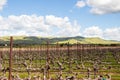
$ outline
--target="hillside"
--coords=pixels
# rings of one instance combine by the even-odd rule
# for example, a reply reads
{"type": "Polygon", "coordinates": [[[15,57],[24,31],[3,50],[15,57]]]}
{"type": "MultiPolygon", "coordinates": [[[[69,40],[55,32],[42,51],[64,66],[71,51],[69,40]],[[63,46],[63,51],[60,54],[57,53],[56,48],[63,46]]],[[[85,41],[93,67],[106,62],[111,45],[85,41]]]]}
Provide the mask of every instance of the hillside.
{"type": "MultiPolygon", "coordinates": [[[[120,44],[120,42],[117,41],[105,40],[97,37],[89,38],[79,36],[73,37],[61,37],[49,38],[45,37],[47,38],[32,36],[28,37],[24,36],[15,36],[13,37],[14,41],[14,44],[22,44],[26,45],[39,44],[45,44],[47,40],[48,42],[49,40],[49,43],[53,44],[57,43],[64,44],[70,42],[68,43],[73,44],[79,42],[77,43],[90,44],[120,44]]],[[[3,44],[1,45],[5,44],[9,44],[9,37],[0,37],[0,44],[3,44]]]]}

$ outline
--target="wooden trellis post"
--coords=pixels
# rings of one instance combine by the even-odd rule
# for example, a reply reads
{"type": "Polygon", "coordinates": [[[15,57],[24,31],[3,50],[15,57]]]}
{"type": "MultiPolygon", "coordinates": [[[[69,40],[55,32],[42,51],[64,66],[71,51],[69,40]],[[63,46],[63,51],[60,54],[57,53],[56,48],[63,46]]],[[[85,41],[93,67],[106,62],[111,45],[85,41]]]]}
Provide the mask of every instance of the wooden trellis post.
{"type": "Polygon", "coordinates": [[[70,46],[69,41],[67,45],[68,51],[68,59],[69,65],[68,63],[69,67],[69,72],[71,72],[71,61],[70,57],[71,59],[70,54],[70,46]]]}
{"type": "Polygon", "coordinates": [[[81,48],[81,56],[80,60],[81,58],[81,64],[82,62],[82,55],[84,51],[83,48],[83,44],[80,44],[81,48]]]}
{"type": "Polygon", "coordinates": [[[77,55],[79,55],[78,46],[78,41],[76,45],[77,47],[77,52],[76,50],[77,54],[76,58],[77,56],[77,60],[79,60],[79,56],[77,55]]]}
{"type": "MultiPolygon", "coordinates": [[[[47,68],[51,67],[50,66],[49,62],[50,60],[49,46],[49,41],[47,41],[47,64],[46,62],[47,66],[46,64],[47,68]]],[[[49,80],[49,70],[48,68],[47,71],[47,77],[49,80]]]]}
{"type": "Polygon", "coordinates": [[[12,55],[13,43],[13,37],[11,35],[10,40],[10,48],[9,61],[9,80],[12,80],[12,55]]]}

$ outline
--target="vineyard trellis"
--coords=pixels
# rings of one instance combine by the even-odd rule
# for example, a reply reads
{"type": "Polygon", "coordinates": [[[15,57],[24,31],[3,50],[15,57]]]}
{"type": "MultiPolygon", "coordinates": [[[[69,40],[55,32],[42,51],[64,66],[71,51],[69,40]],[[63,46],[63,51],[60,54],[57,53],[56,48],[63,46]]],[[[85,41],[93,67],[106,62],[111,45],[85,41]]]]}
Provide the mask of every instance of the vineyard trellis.
{"type": "Polygon", "coordinates": [[[119,74],[120,74],[120,65],[119,67],[120,61],[120,46],[107,46],[95,44],[82,44],[78,43],[74,44],[69,44],[69,42],[66,44],[58,44],[60,43],[54,44],[50,44],[48,40],[46,44],[45,44],[29,46],[25,47],[20,46],[14,47],[14,42],[11,36],[10,47],[1,47],[0,50],[0,70],[2,75],[7,76],[9,77],[9,80],[12,80],[14,74],[15,75],[16,75],[24,73],[28,74],[23,78],[28,77],[30,78],[36,75],[41,77],[44,80],[48,79],[53,77],[58,79],[59,80],[58,78],[62,77],[66,78],[69,76],[76,77],[77,79],[79,78],[86,77],[84,75],[88,75],[87,76],[87,78],[91,77],[91,76],[95,78],[97,77],[97,75],[106,73],[107,74],[112,73],[112,71],[114,71],[119,74]],[[84,74],[83,76],[81,77],[82,74],[84,74]]]}

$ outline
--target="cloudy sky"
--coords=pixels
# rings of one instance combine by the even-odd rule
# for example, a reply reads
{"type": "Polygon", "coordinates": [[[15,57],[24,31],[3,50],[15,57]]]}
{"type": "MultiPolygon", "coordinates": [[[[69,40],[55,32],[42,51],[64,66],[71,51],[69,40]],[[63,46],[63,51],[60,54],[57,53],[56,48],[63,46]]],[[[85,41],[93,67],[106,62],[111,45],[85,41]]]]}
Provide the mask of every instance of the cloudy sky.
{"type": "Polygon", "coordinates": [[[20,36],[24,35],[29,36],[39,36],[46,37],[44,36],[51,37],[56,37],[75,36],[95,37],[97,37],[113,40],[119,40],[120,42],[120,0],[0,0],[0,36],[16,36],[20,35],[20,36]]]}

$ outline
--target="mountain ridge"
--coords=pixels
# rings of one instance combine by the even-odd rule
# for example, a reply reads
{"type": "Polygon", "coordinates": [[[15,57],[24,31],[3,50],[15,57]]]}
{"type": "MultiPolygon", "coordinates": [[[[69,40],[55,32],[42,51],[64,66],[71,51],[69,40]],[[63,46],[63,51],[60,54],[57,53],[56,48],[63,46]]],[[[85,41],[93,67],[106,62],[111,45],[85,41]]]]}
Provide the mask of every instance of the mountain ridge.
{"type": "MultiPolygon", "coordinates": [[[[30,44],[28,45],[37,44],[46,44],[46,43],[48,40],[50,44],[54,44],[59,43],[60,44],[64,44],[69,42],[71,44],[79,43],[84,44],[120,44],[120,41],[106,40],[103,39],[98,37],[84,37],[80,36],[70,37],[47,37],[33,36],[13,36],[14,44],[27,44],[25,45],[30,44]]],[[[9,39],[10,41],[9,37],[10,38],[9,36],[4,36],[6,37],[0,37],[0,44],[9,44],[9,39]]]]}

